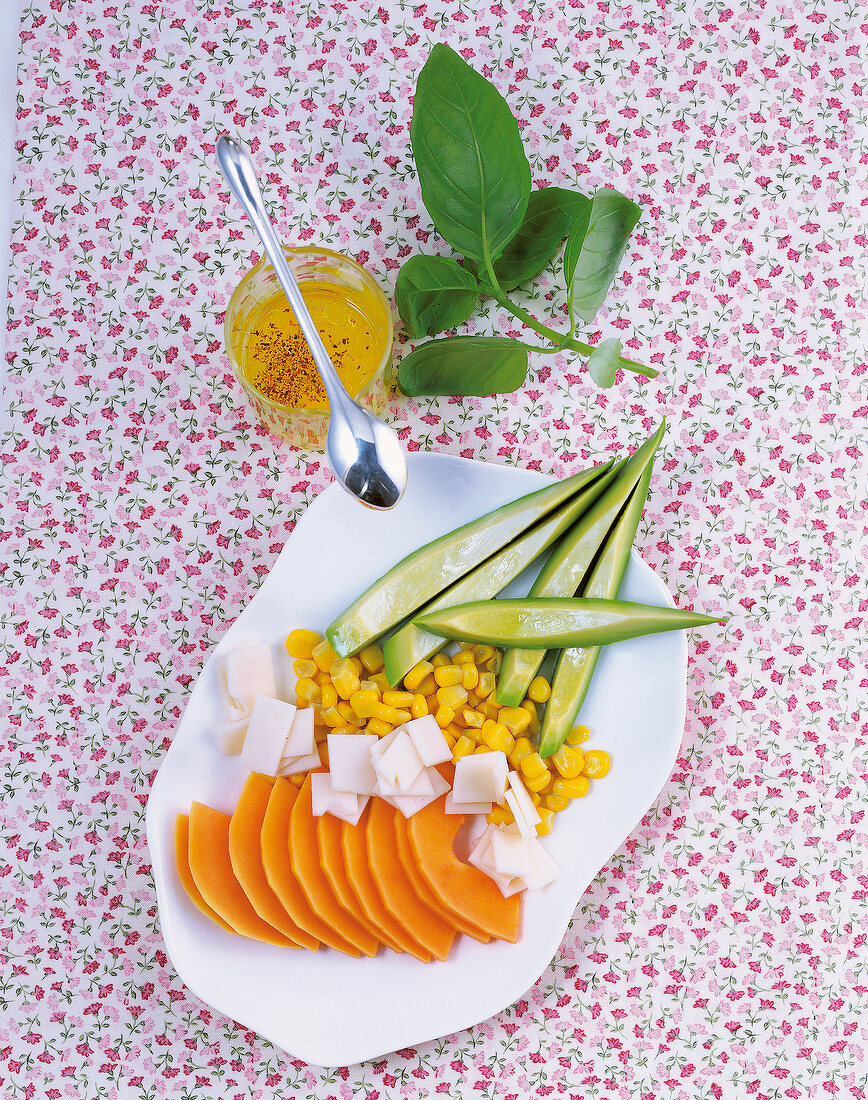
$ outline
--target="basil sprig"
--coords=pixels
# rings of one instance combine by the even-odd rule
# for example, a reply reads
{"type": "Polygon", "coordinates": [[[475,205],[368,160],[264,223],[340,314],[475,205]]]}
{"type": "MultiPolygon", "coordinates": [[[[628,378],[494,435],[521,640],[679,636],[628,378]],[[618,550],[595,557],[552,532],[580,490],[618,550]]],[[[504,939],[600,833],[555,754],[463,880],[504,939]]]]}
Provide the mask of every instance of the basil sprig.
{"type": "Polygon", "coordinates": [[[528,352],[572,351],[587,358],[589,371],[599,386],[612,386],[619,368],[654,378],[656,371],[621,357],[621,342],[610,338],[595,348],[574,338],[576,317],[589,324],[603,302],[625,252],[640,213],[638,205],[615,190],[603,187],[591,198],[561,187],[532,190],[530,169],[514,116],[500,93],[450,47],[436,44],[419,76],[414,98],[411,139],[423,201],[439,234],[464,260],[464,265],[444,256],[413,256],[400,268],[395,300],[408,336],[418,338],[459,327],[469,319],[480,296],[488,295],[547,341],[549,346],[536,347],[506,337],[450,336],[428,341],[404,356],[399,368],[399,385],[408,395],[488,395],[517,389],[525,382],[528,352]],[[563,273],[568,294],[570,331],[561,333],[538,321],[506,296],[551,264],[566,239],[563,273]]]}

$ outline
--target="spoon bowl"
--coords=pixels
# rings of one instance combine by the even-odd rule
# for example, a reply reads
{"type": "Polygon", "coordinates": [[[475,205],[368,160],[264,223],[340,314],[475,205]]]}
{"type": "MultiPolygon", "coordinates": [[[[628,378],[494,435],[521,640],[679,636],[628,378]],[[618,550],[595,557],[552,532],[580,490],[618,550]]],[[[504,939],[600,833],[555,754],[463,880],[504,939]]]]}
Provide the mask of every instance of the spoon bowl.
{"type": "Polygon", "coordinates": [[[372,412],[364,408],[349,395],[334,367],[287,261],[280,241],[267,212],[249,150],[239,138],[224,134],[217,139],[215,151],[218,164],[233,194],[244,210],[255,229],[304,336],[323,381],[330,407],[330,416],[326,445],[326,455],[337,482],[366,506],[376,509],[390,509],[398,503],[405,489],[407,477],[406,456],[395,431],[372,412]]]}

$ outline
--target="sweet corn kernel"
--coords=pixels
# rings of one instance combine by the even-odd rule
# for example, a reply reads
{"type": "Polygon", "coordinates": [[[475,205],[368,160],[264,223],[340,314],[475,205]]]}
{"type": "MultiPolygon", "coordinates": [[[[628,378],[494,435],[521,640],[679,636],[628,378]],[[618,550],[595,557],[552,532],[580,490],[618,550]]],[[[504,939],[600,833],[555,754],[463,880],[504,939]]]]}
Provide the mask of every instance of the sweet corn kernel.
{"type": "Polygon", "coordinates": [[[488,698],[495,691],[496,683],[496,676],[491,672],[484,672],[480,674],[478,684],[475,689],[480,698],[488,698]]]}
{"type": "Polygon", "coordinates": [[[461,684],[463,676],[462,669],[458,666],[451,664],[440,666],[435,668],[434,673],[435,680],[439,687],[447,687],[461,684]]]}
{"type": "Polygon", "coordinates": [[[321,688],[313,679],[305,677],[298,680],[295,688],[297,705],[303,708],[308,707],[321,700],[321,688]]]}
{"type": "Polygon", "coordinates": [[[489,660],[485,662],[485,669],[495,674],[495,675],[499,672],[502,660],[502,657],[500,653],[496,651],[494,655],[489,660]]]}
{"type": "Polygon", "coordinates": [[[409,709],[394,708],[397,719],[394,725],[401,725],[411,720],[412,715],[409,709]]]}
{"type": "Polygon", "coordinates": [[[487,718],[492,719],[497,719],[501,709],[497,704],[489,700],[485,700],[479,704],[477,709],[487,718]]]}
{"type": "Polygon", "coordinates": [[[300,658],[293,663],[293,670],[297,678],[312,678],[317,672],[317,667],[314,661],[310,659],[300,658]]]}
{"type": "Polygon", "coordinates": [[[345,724],[344,719],[334,706],[329,708],[322,708],[321,713],[322,719],[327,726],[334,728],[345,724]]]}
{"type": "Polygon", "coordinates": [[[514,736],[519,734],[525,730],[530,724],[531,720],[531,716],[528,711],[521,707],[502,707],[498,715],[498,721],[507,727],[514,736]]]}
{"type": "Polygon", "coordinates": [[[539,736],[540,728],[537,706],[531,699],[527,698],[520,703],[520,708],[526,710],[530,716],[530,723],[527,728],[529,733],[537,740],[539,736]]]}
{"type": "Polygon", "coordinates": [[[317,683],[322,686],[323,684],[330,683],[331,679],[329,673],[318,669],[314,677],[317,683]]]}
{"type": "Polygon", "coordinates": [[[484,743],[478,743],[475,750],[475,754],[489,753],[494,750],[492,750],[484,743]]]}
{"type": "Polygon", "coordinates": [[[608,753],[604,750],[591,749],[584,753],[584,767],[582,771],[582,775],[588,778],[602,778],[608,773],[611,763],[611,759],[608,753]]]}
{"type": "Polygon", "coordinates": [[[294,629],[288,636],[286,642],[286,648],[289,655],[295,658],[311,659],[312,650],[321,640],[321,636],[313,631],[302,629],[294,629]]]}
{"type": "Polygon", "coordinates": [[[465,649],[457,652],[451,657],[452,663],[459,665],[464,665],[470,663],[474,663],[474,658],[472,649],[465,649]]]}
{"type": "Polygon", "coordinates": [[[471,709],[475,709],[481,701],[481,699],[475,690],[471,689],[468,693],[468,705],[471,709]]]}
{"type": "Polygon", "coordinates": [[[321,685],[321,704],[324,711],[335,708],[338,700],[338,694],[334,685],[330,681],[321,685]]]}
{"type": "Polygon", "coordinates": [[[332,682],[340,698],[344,700],[349,700],[355,692],[360,691],[360,681],[350,668],[344,668],[336,675],[333,670],[331,673],[332,682]]]}
{"type": "Polygon", "coordinates": [[[365,724],[365,720],[357,715],[350,704],[343,700],[339,700],[336,707],[339,713],[343,716],[345,723],[349,726],[359,727],[365,724]]]}
{"type": "Polygon", "coordinates": [[[418,686],[417,691],[427,697],[434,695],[439,688],[433,675],[429,673],[423,679],[418,686]]]}
{"type": "Polygon", "coordinates": [[[428,661],[424,660],[419,662],[405,675],[403,683],[405,688],[413,693],[418,691],[422,682],[430,672],[432,672],[434,666],[428,661]]]}
{"type": "Polygon", "coordinates": [[[467,692],[459,683],[454,685],[440,687],[437,692],[437,699],[440,704],[447,706],[455,710],[463,705],[467,699],[467,692]]]}
{"type": "Polygon", "coordinates": [[[477,745],[485,744],[486,731],[484,726],[479,728],[470,727],[465,730],[466,735],[473,738],[477,745]]]}
{"type": "Polygon", "coordinates": [[[560,778],[555,780],[552,785],[552,793],[567,799],[580,798],[586,795],[590,785],[589,780],[584,776],[580,776],[572,779],[564,779],[560,778]]]}
{"type": "Polygon", "coordinates": [[[569,801],[562,796],[554,793],[550,793],[545,796],[545,804],[547,808],[555,812],[561,811],[569,806],[569,801]]]}
{"type": "Polygon", "coordinates": [[[445,705],[440,704],[434,714],[435,720],[442,730],[453,722],[455,714],[453,709],[445,705]]]}
{"type": "Polygon", "coordinates": [[[460,666],[463,670],[461,684],[468,691],[477,687],[479,680],[479,671],[473,663],[460,666]]]}
{"type": "Polygon", "coordinates": [[[462,757],[473,753],[476,747],[474,742],[469,738],[465,736],[461,736],[457,740],[454,746],[452,756],[453,762],[456,762],[462,757]]]}
{"type": "Polygon", "coordinates": [[[477,729],[481,728],[484,724],[485,720],[484,716],[478,711],[466,706],[461,713],[462,718],[465,726],[477,729]]]}
{"type": "Polygon", "coordinates": [[[545,772],[539,775],[524,778],[524,783],[530,792],[545,793],[552,787],[553,779],[552,775],[546,767],[545,772]]]}
{"type": "Polygon", "coordinates": [[[441,731],[451,751],[453,749],[460,735],[455,736],[451,731],[454,727],[451,725],[441,731]]]}
{"type": "Polygon", "coordinates": [[[349,701],[352,708],[357,715],[362,718],[371,718],[374,714],[373,706],[380,705],[380,700],[377,692],[373,690],[360,690],[352,695],[349,701]]]}
{"type": "Polygon", "coordinates": [[[541,676],[537,676],[532,681],[528,688],[527,695],[532,701],[541,703],[545,702],[549,699],[551,692],[551,686],[547,679],[541,676]]]}
{"type": "Polygon", "coordinates": [[[436,653],[431,659],[431,663],[434,668],[442,667],[451,664],[451,658],[445,654],[441,653],[436,653]]]}
{"type": "Polygon", "coordinates": [[[446,728],[442,730],[443,735],[447,738],[447,742],[451,738],[452,742],[456,742],[461,736],[465,735],[465,730],[456,723],[454,722],[449,724],[446,728]]]}
{"type": "Polygon", "coordinates": [[[366,672],[373,673],[378,672],[384,668],[384,657],[382,649],[377,644],[373,643],[360,651],[357,655],[358,659],[366,672]]]}
{"type": "Polygon", "coordinates": [[[515,740],[504,725],[500,723],[493,723],[492,727],[487,730],[484,734],[484,743],[493,751],[502,751],[507,755],[514,748],[515,740]]]}
{"type": "Polygon", "coordinates": [[[542,801],[542,796],[537,792],[529,789],[528,794],[535,807],[539,807],[542,801]]]}
{"type": "Polygon", "coordinates": [[[367,679],[360,681],[360,690],[365,691],[372,691],[376,694],[377,698],[380,698],[380,689],[374,681],[367,679]]]}
{"type": "Polygon", "coordinates": [[[405,721],[409,720],[410,715],[409,711],[398,710],[381,702],[377,702],[370,705],[371,717],[377,718],[384,722],[391,724],[393,727],[401,724],[405,721]]]}
{"type": "Polygon", "coordinates": [[[568,745],[562,745],[554,755],[550,758],[561,777],[568,779],[572,779],[582,774],[585,763],[585,755],[582,750],[568,745]]]}
{"type": "Polygon", "coordinates": [[[370,718],[367,723],[365,729],[367,733],[375,734],[381,738],[392,732],[393,726],[388,723],[376,718],[370,718]]]}
{"type": "Polygon", "coordinates": [[[419,718],[429,714],[429,709],[427,700],[425,696],[421,694],[415,694],[412,698],[410,709],[412,718],[419,718]]]}
{"type": "Polygon", "coordinates": [[[590,730],[585,726],[578,726],[572,728],[569,732],[566,738],[566,743],[571,746],[576,746],[583,743],[589,739],[590,735],[590,730]]]}
{"type": "Polygon", "coordinates": [[[342,725],[344,726],[335,727],[328,730],[327,735],[355,735],[357,731],[354,727],[347,725],[342,725]]]}
{"type": "Polygon", "coordinates": [[[486,820],[489,824],[498,825],[509,825],[514,823],[514,817],[511,810],[507,807],[494,806],[491,812],[486,816],[486,820]]]}
{"type": "Polygon", "coordinates": [[[554,821],[554,812],[546,807],[540,807],[538,810],[541,820],[536,827],[536,831],[538,835],[548,835],[552,833],[554,821]]]}
{"type": "Polygon", "coordinates": [[[389,690],[383,693],[382,700],[385,704],[397,708],[405,708],[410,706],[413,700],[413,693],[409,691],[389,690]]]}
{"type": "Polygon", "coordinates": [[[381,692],[388,690],[390,686],[386,675],[384,672],[370,673],[370,678],[376,685],[381,692]]]}
{"type": "Polygon", "coordinates": [[[536,751],[530,740],[524,737],[515,738],[514,748],[508,755],[510,762],[514,768],[518,768],[523,758],[536,751]]]}
{"type": "Polygon", "coordinates": [[[548,776],[548,769],[543,758],[535,751],[530,753],[521,760],[520,766],[520,770],[523,775],[528,778],[538,777],[544,775],[548,776]]]}
{"type": "Polygon", "coordinates": [[[474,659],[477,665],[485,662],[492,658],[495,654],[495,650],[492,646],[485,644],[478,644],[473,647],[474,659]]]}
{"type": "Polygon", "coordinates": [[[330,670],[331,666],[338,658],[328,641],[324,639],[317,644],[312,649],[311,656],[321,671],[326,672],[330,670]]]}

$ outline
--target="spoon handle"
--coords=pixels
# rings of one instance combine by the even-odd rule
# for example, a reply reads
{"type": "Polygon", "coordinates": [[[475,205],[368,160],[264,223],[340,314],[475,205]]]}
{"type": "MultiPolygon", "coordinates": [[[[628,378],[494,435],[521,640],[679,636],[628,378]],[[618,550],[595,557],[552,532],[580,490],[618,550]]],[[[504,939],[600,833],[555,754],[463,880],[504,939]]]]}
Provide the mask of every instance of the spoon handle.
{"type": "Polygon", "coordinates": [[[337,373],[309,311],[294,275],[287,261],[280,241],[267,212],[253,163],[246,145],[236,137],[224,134],[218,138],[215,151],[219,166],[232,192],[245,211],[257,233],[309,347],[323,381],[332,409],[352,401],[337,373]]]}

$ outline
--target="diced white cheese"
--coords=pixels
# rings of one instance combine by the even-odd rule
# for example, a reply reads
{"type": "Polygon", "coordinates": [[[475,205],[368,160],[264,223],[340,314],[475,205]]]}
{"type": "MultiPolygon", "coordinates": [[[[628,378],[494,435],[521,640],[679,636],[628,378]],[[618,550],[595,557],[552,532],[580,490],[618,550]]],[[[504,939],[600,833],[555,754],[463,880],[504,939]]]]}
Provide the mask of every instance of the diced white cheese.
{"type": "Polygon", "coordinates": [[[250,716],[256,698],[261,695],[276,699],[277,692],[271,647],[266,644],[251,644],[237,648],[227,653],[218,669],[218,681],[223,695],[228,717],[232,722],[250,716]]]}
{"type": "Polygon", "coordinates": [[[491,842],[492,836],[495,826],[488,824],[483,832],[478,838],[474,844],[468,856],[468,862],[478,868],[483,869],[487,867],[487,857],[491,842]]]}
{"type": "Polygon", "coordinates": [[[321,816],[327,812],[355,826],[360,818],[368,799],[357,794],[335,791],[332,786],[330,774],[326,772],[316,772],[311,777],[312,816],[321,816]]]}
{"type": "Polygon", "coordinates": [[[530,873],[531,863],[529,851],[529,841],[524,838],[515,825],[496,828],[491,838],[490,852],[491,864],[495,872],[510,879],[518,877],[524,879],[530,873]]]}
{"type": "Polygon", "coordinates": [[[410,737],[417,752],[424,765],[431,766],[450,761],[452,757],[452,751],[433,715],[427,715],[413,720],[406,723],[404,728],[410,737]]]}
{"type": "Polygon", "coordinates": [[[309,755],[315,751],[314,724],[314,712],[313,708],[296,709],[290,730],[282,754],[285,759],[296,758],[309,755]]]}
{"type": "MultiPolygon", "coordinates": [[[[416,778],[408,787],[404,788],[396,784],[392,784],[381,777],[377,777],[372,794],[376,794],[381,797],[402,795],[415,796],[428,796],[435,792],[434,779],[441,781],[439,774],[433,769],[423,769],[416,778]]],[[[449,784],[442,781],[447,789],[449,784]]]]}
{"type": "Polygon", "coordinates": [[[283,751],[296,710],[295,706],[261,694],[256,698],[250,718],[241,753],[241,761],[248,770],[274,776],[281,763],[283,751]]]}
{"type": "Polygon", "coordinates": [[[422,771],[424,766],[408,734],[402,730],[384,753],[374,760],[373,764],[379,778],[396,787],[402,792],[406,792],[422,771]]]}
{"type": "Polygon", "coordinates": [[[370,759],[370,748],[379,740],[375,734],[329,734],[327,738],[331,779],[333,788],[337,791],[366,795],[373,794],[377,776],[370,759]]]}
{"type": "Polygon", "coordinates": [[[507,898],[525,889],[526,885],[523,879],[516,877],[511,879],[506,876],[492,873],[491,876],[498,886],[503,896],[507,898]]]}
{"type": "Polygon", "coordinates": [[[220,748],[224,755],[238,755],[242,750],[249,719],[245,718],[222,726],[218,728],[217,737],[220,748]]]}
{"type": "Polygon", "coordinates": [[[512,811],[515,822],[522,836],[528,839],[532,838],[536,836],[536,827],[528,822],[524,817],[522,810],[514,791],[510,789],[506,792],[505,797],[508,808],[512,811]]]}
{"type": "Polygon", "coordinates": [[[527,842],[530,869],[523,877],[525,885],[528,889],[540,889],[553,881],[560,875],[560,868],[538,840],[527,842]]]}
{"type": "Polygon", "coordinates": [[[447,796],[445,802],[445,814],[461,814],[470,815],[491,813],[493,805],[492,802],[456,802],[453,790],[447,796]]]}
{"type": "Polygon", "coordinates": [[[507,786],[508,766],[506,755],[501,750],[478,754],[471,754],[460,758],[456,765],[453,786],[453,797],[456,802],[476,803],[483,802],[495,802],[502,804],[505,790],[507,786]]]}
{"type": "Polygon", "coordinates": [[[400,726],[383,737],[378,738],[377,743],[370,749],[371,755],[372,763],[383,755],[394,742],[400,733],[403,731],[404,727],[400,726]]]}
{"type": "Polygon", "coordinates": [[[432,790],[430,794],[424,795],[402,794],[383,794],[379,796],[400,811],[404,817],[408,818],[438,798],[449,788],[448,782],[432,768],[428,773],[432,790]]]}
{"type": "Polygon", "coordinates": [[[542,820],[520,775],[514,770],[508,773],[508,782],[513,791],[524,818],[529,824],[535,826],[539,824],[542,820]]]}
{"type": "Polygon", "coordinates": [[[276,775],[285,776],[304,773],[320,767],[322,763],[319,753],[315,751],[314,753],[301,757],[282,760],[276,775]]]}

